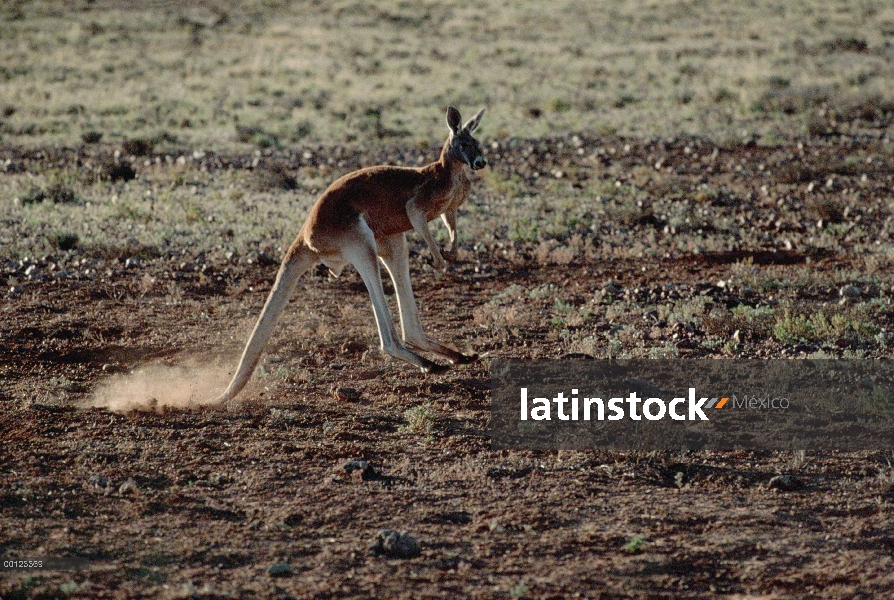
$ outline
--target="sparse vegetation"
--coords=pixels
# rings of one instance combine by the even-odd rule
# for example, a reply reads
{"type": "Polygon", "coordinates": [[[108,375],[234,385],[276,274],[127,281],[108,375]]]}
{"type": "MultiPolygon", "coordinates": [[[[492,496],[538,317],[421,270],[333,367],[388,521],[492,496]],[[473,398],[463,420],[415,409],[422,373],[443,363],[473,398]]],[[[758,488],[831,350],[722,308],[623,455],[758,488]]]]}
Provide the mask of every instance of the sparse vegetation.
{"type": "Polygon", "coordinates": [[[77,247],[79,240],[78,235],[70,232],[57,232],[50,235],[50,243],[56,248],[63,251],[73,250],[77,247]]]}
{"type": "Polygon", "coordinates": [[[527,138],[547,135],[559,128],[611,132],[626,136],[710,134],[716,138],[739,139],[742,128],[767,141],[768,132],[803,133],[806,121],[819,137],[854,125],[886,128],[894,117],[890,61],[885,61],[886,5],[878,0],[855,5],[841,0],[821,7],[836,18],[822,20],[820,37],[813,30],[817,3],[807,2],[779,11],[768,1],[731,10],[709,2],[694,19],[685,2],[668,2],[646,7],[627,3],[611,9],[593,4],[558,13],[542,3],[480,3],[460,13],[436,4],[422,6],[413,25],[382,15],[401,14],[400,3],[387,2],[367,11],[332,10],[328,5],[292,7],[251,2],[225,7],[226,19],[185,26],[197,8],[161,5],[62,11],[54,2],[18,4],[21,18],[2,20],[4,85],[0,90],[5,142],[30,146],[80,142],[120,142],[126,154],[141,156],[172,144],[167,140],[219,149],[241,143],[268,149],[306,141],[317,143],[367,136],[386,145],[411,134],[428,140],[443,129],[429,114],[459,92],[466,104],[489,104],[488,128],[527,138]],[[437,51],[432,53],[429,32],[437,32],[437,51]]]}
{"type": "Polygon", "coordinates": [[[525,583],[524,579],[521,579],[514,585],[509,589],[509,595],[513,598],[527,598],[530,592],[530,588],[525,583]]]}
{"type": "Polygon", "coordinates": [[[522,196],[522,178],[517,174],[513,174],[507,177],[504,173],[492,169],[486,181],[486,183],[493,189],[494,193],[506,197],[518,198],[522,196]]]}
{"type": "Polygon", "coordinates": [[[876,385],[867,392],[863,394],[862,399],[871,412],[877,412],[889,416],[894,414],[894,396],[892,396],[891,391],[882,386],[876,385]]]}
{"type": "Polygon", "coordinates": [[[879,327],[868,321],[864,315],[855,314],[851,311],[837,312],[829,316],[822,312],[817,312],[810,314],[793,314],[787,309],[773,327],[773,333],[778,340],[784,343],[811,342],[816,341],[832,341],[842,338],[849,338],[860,343],[872,343],[873,339],[879,332],[879,327]]]}
{"type": "Polygon", "coordinates": [[[403,415],[406,422],[406,429],[415,433],[428,433],[433,429],[437,420],[437,413],[433,408],[431,404],[427,404],[415,406],[404,411],[403,415]]]}
{"type": "Polygon", "coordinates": [[[624,547],[627,552],[632,554],[636,554],[642,552],[645,544],[645,537],[641,535],[635,535],[626,543],[624,547]]]}
{"type": "MultiPolygon", "coordinates": [[[[64,554],[73,549],[96,558],[88,573],[55,572],[0,580],[0,597],[67,596],[236,597],[434,595],[449,578],[455,596],[563,597],[635,594],[690,598],[767,595],[883,597],[890,590],[891,453],[736,453],[493,452],[488,444],[490,367],[494,358],[891,358],[894,354],[893,60],[894,11],[881,0],[788,3],[654,2],[555,6],[541,3],[301,3],[65,3],[51,0],[0,4],[0,350],[0,429],[9,448],[0,494],[6,553],[64,554]],[[481,361],[427,378],[380,355],[362,281],[350,267],[332,281],[322,267],[302,279],[255,380],[236,410],[109,411],[75,409],[100,382],[150,362],[218,352],[232,363],[302,219],[319,193],[345,172],[376,163],[419,165],[436,157],[445,133],[442,110],[488,108],[481,137],[490,167],[473,174],[473,194],[458,214],[459,244],[447,273],[433,272],[422,240],[409,233],[413,286],[433,335],[480,353],[481,361]],[[381,526],[418,530],[422,555],[404,563],[365,555],[362,541],[381,526]],[[807,485],[795,495],[764,485],[781,469],[795,469],[807,485]],[[288,563],[290,575],[268,581],[268,566],[288,563]],[[794,565],[788,547],[812,549],[794,565]],[[347,472],[345,463],[376,463],[347,472]]],[[[879,385],[861,381],[861,400],[879,416],[894,415],[890,395],[879,385]]],[[[539,425],[528,421],[519,430],[536,436],[539,425]]]]}

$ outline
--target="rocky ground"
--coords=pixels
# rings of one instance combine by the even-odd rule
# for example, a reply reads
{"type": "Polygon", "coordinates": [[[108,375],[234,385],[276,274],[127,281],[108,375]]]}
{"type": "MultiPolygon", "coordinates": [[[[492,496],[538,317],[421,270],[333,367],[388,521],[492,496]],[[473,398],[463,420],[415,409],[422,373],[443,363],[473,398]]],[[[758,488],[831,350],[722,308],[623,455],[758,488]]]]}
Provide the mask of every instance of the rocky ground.
{"type": "MultiPolygon", "coordinates": [[[[6,572],[0,582],[2,598],[213,597],[774,597],[877,598],[894,590],[894,456],[889,453],[545,453],[491,451],[488,438],[490,359],[578,356],[730,358],[891,357],[893,155],[885,139],[838,137],[801,142],[715,144],[699,139],[631,140],[569,136],[547,140],[504,140],[490,147],[490,164],[459,224],[462,244],[446,274],[434,272],[420,242],[414,240],[413,281],[424,322],[434,337],[480,353],[480,362],[426,377],[379,354],[367,295],[353,270],[332,282],[322,269],[305,276],[250,387],[229,409],[195,406],[221,390],[276,273],[277,250],[236,253],[206,250],[200,240],[176,246],[55,240],[53,250],[3,256],[4,299],[0,305],[0,554],[7,556],[81,556],[91,559],[87,570],[6,572]],[[385,528],[416,538],[404,545],[375,540],[385,528]]],[[[250,184],[286,190],[311,173],[325,180],[365,162],[414,162],[413,149],[376,150],[320,148],[305,152],[267,154],[268,168],[249,157],[181,153],[209,180],[237,172],[250,184]]],[[[0,151],[6,177],[75,167],[103,185],[138,185],[177,165],[177,154],[113,154],[109,147],[0,151]]],[[[7,242],[27,246],[36,206],[79,201],[48,186],[4,214],[7,242]]]]}

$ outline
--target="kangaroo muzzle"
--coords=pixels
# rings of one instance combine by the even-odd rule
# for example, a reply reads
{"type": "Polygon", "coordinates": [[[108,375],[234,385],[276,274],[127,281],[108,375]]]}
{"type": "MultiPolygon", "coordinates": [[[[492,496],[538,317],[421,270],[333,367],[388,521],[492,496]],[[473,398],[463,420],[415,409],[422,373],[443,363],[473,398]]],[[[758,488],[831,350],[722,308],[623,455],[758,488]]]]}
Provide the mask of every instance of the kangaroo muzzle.
{"type": "Polygon", "coordinates": [[[481,169],[487,165],[487,161],[483,157],[479,156],[473,160],[471,165],[470,165],[473,170],[477,170],[481,169]]]}

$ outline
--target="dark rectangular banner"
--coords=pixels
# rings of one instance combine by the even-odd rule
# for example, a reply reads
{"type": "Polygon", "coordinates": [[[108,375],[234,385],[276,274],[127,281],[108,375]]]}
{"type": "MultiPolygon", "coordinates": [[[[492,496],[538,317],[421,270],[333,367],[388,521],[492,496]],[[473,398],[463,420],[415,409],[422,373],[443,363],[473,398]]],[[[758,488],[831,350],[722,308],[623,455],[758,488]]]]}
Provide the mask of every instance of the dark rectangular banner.
{"type": "Polygon", "coordinates": [[[492,405],[491,428],[493,449],[720,450],[748,449],[779,450],[891,450],[894,446],[894,360],[749,360],[633,359],[629,360],[494,360],[491,366],[492,405]]]}

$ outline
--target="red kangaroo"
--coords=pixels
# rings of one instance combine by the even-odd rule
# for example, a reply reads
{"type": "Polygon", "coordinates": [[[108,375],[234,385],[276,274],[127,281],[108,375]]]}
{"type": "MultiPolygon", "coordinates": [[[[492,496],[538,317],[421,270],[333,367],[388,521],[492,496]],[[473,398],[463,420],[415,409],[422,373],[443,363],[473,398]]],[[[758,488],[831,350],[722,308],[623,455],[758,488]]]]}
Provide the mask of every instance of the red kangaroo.
{"type": "Polygon", "coordinates": [[[336,180],[316,201],[296,239],[288,250],[269,295],[243,352],[235,375],[216,403],[224,403],[234,398],[248,382],[280,316],[294,291],[300,276],[320,261],[337,277],[348,262],[357,269],[370,295],[382,350],[392,356],[418,366],[424,373],[445,371],[448,367],[420,356],[414,350],[431,352],[453,363],[466,363],[476,359],[430,339],[423,331],[409,277],[408,254],[405,233],[413,229],[424,238],[433,256],[435,267],[444,268],[445,262],[429,231],[428,222],[442,215],[450,233],[451,247],[455,241],[455,211],[469,195],[471,182],[464,170],[465,165],[476,171],[486,165],[479,143],[472,135],[482,119],[484,108],[463,125],[458,109],[449,106],[446,117],[450,132],[437,161],[421,167],[375,166],[357,170],[336,180]],[[397,297],[403,341],[398,339],[382,286],[377,257],[381,259],[392,279],[397,297]]]}

